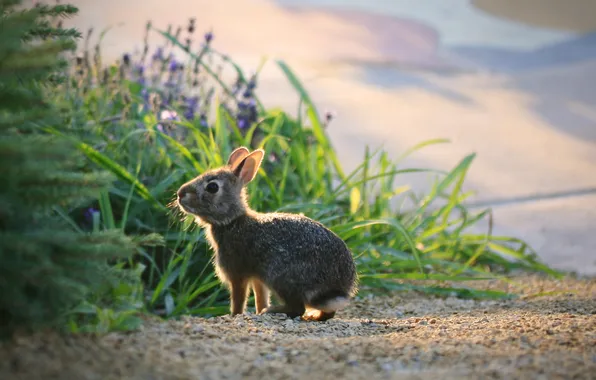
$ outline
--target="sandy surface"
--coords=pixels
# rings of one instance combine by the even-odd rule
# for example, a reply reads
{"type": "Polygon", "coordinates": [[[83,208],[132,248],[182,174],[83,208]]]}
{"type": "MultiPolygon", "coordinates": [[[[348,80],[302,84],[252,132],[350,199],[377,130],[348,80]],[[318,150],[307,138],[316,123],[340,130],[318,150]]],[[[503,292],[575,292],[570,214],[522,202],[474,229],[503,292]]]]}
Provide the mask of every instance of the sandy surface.
{"type": "Polygon", "coordinates": [[[0,345],[0,378],[5,379],[241,379],[294,379],[305,378],[386,379],[390,378],[409,379],[431,378],[452,379],[479,378],[528,379],[593,379],[596,372],[596,279],[581,281],[570,279],[560,282],[528,278],[521,281],[523,298],[512,301],[478,301],[421,297],[414,294],[371,297],[358,300],[332,320],[324,323],[304,322],[286,319],[280,316],[257,316],[250,314],[233,318],[227,316],[209,319],[189,318],[163,323],[148,321],[141,332],[111,334],[101,338],[70,337],[62,338],[49,334],[17,338],[16,342],[0,345]],[[550,296],[535,297],[536,293],[550,293],[550,296]]]}

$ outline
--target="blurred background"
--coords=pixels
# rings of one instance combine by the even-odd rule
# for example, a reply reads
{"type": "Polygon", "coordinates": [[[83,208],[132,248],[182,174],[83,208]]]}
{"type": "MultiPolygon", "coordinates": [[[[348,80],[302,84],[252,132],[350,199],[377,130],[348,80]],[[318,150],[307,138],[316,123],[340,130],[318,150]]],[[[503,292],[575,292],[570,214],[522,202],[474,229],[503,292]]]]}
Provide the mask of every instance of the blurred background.
{"type": "MultiPolygon", "coordinates": [[[[284,59],[298,75],[321,110],[332,110],[337,116],[327,130],[347,171],[361,162],[367,144],[372,150],[382,146],[394,159],[416,144],[428,139],[447,138],[452,143],[430,146],[409,158],[404,165],[450,170],[468,153],[478,153],[467,178],[466,189],[478,192],[472,202],[479,207],[492,206],[495,212],[495,233],[515,235],[530,242],[547,263],[557,268],[596,274],[596,17],[596,0],[443,0],[439,1],[399,0],[168,0],[70,0],[81,9],[79,15],[68,23],[84,31],[93,26],[95,38],[105,27],[112,27],[103,38],[103,59],[115,59],[141,45],[147,19],[165,30],[169,24],[186,25],[190,17],[195,17],[199,33],[213,30],[215,48],[232,56],[247,72],[258,67],[264,56],[269,59],[260,75],[258,92],[266,105],[283,107],[290,112],[297,110],[298,98],[272,60],[284,59]]],[[[426,176],[412,176],[408,184],[422,192],[433,178],[426,176]]]]}

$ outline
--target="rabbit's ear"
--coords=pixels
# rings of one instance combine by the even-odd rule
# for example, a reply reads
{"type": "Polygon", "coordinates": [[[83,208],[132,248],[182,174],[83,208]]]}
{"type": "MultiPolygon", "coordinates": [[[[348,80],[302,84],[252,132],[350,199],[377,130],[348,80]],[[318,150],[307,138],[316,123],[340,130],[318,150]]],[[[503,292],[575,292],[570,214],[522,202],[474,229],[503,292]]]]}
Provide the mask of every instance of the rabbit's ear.
{"type": "Polygon", "coordinates": [[[261,164],[262,160],[264,156],[264,151],[260,149],[254,151],[244,158],[237,166],[234,170],[234,174],[239,177],[242,181],[244,185],[248,184],[249,182],[253,180],[261,164]]]}
{"type": "Polygon", "coordinates": [[[248,149],[244,147],[240,147],[236,149],[230,154],[227,164],[231,167],[232,170],[235,170],[238,164],[250,153],[248,149]]]}

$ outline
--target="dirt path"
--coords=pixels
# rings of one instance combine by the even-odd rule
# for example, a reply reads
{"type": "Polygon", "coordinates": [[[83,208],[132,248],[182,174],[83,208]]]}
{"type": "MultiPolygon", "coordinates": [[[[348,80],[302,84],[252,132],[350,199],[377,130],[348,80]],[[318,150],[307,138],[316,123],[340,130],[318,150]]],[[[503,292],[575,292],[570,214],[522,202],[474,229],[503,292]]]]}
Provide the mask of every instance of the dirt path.
{"type": "Polygon", "coordinates": [[[469,301],[452,298],[438,299],[408,294],[368,298],[357,301],[335,319],[325,323],[308,323],[270,316],[243,315],[232,319],[228,316],[210,319],[192,318],[164,323],[148,322],[141,332],[109,335],[98,339],[79,337],[61,338],[47,334],[19,338],[17,342],[0,346],[0,379],[315,379],[416,379],[429,378],[452,379],[476,378],[531,379],[596,379],[596,279],[581,281],[570,279],[560,282],[526,278],[523,282],[524,294],[563,292],[546,297],[533,297],[512,301],[469,301]]]}

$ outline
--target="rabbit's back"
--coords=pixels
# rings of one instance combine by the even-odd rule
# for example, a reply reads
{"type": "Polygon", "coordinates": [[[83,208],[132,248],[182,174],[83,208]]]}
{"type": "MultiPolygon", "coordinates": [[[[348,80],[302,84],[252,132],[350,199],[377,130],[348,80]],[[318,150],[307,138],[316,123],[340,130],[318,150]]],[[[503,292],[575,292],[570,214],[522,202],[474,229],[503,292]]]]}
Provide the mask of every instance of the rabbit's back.
{"type": "Polygon", "coordinates": [[[294,214],[276,213],[260,214],[255,212],[243,216],[226,226],[211,226],[209,237],[216,251],[216,264],[225,272],[247,276],[257,276],[273,287],[278,283],[290,284],[304,291],[316,291],[317,287],[340,289],[349,294],[355,292],[356,270],[351,252],[343,241],[335,234],[320,223],[308,218],[294,214]]]}

